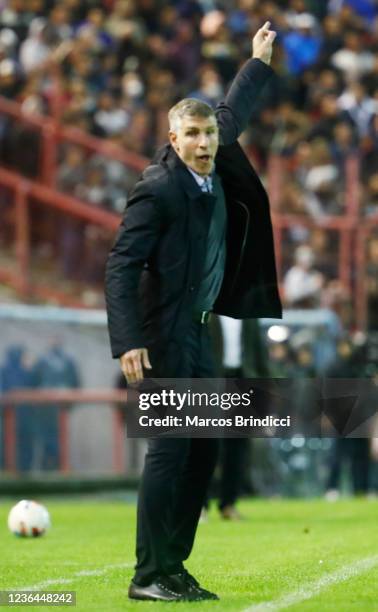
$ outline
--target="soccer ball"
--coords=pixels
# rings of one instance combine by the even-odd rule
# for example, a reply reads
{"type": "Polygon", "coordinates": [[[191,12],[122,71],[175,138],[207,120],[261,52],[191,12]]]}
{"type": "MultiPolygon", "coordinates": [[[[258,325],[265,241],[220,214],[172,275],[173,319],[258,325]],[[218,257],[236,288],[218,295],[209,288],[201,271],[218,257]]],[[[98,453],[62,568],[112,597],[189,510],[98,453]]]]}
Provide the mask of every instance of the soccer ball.
{"type": "Polygon", "coordinates": [[[28,536],[35,537],[43,535],[48,530],[51,525],[49,513],[44,506],[34,501],[26,500],[22,500],[15,505],[10,511],[8,518],[8,527],[13,534],[26,537],[28,536]]]}

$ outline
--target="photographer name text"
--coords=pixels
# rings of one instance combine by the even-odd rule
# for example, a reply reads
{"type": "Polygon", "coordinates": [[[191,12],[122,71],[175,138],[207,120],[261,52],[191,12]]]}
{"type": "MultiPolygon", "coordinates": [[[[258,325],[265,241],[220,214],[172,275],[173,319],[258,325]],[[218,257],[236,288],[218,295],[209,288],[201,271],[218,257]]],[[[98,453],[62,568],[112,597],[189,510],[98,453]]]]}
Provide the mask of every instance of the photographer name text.
{"type": "Polygon", "coordinates": [[[282,417],[281,418],[270,415],[260,418],[249,416],[235,415],[228,417],[220,417],[204,418],[197,415],[180,417],[168,415],[162,418],[147,416],[149,415],[143,415],[139,417],[139,425],[142,427],[167,427],[171,428],[190,427],[197,427],[201,428],[214,427],[247,427],[251,428],[268,427],[290,427],[290,416],[282,417]]]}

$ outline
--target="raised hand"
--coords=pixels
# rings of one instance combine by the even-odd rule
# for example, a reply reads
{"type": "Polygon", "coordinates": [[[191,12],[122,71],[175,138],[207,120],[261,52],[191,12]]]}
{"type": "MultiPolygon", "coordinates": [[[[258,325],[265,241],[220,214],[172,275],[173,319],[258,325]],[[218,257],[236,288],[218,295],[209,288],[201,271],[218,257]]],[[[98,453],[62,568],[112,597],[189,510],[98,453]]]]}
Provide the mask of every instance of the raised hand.
{"type": "Polygon", "coordinates": [[[269,65],[271,60],[272,53],[273,47],[273,43],[276,37],[276,32],[269,29],[271,24],[268,20],[257,32],[254,37],[252,42],[253,58],[259,59],[265,63],[269,65]]]}

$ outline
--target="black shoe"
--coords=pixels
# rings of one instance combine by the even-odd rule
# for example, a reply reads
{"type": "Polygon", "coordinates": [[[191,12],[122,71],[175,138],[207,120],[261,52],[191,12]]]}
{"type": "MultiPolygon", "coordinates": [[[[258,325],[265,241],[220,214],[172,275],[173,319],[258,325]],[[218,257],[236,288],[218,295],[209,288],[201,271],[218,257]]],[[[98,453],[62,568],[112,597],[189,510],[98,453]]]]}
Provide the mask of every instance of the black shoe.
{"type": "Polygon", "coordinates": [[[199,601],[207,599],[212,599],[215,597],[207,597],[208,592],[200,588],[193,588],[185,578],[185,573],[170,576],[163,576],[156,578],[149,586],[140,586],[131,581],[129,588],[128,595],[130,599],[154,601],[199,601]]]}
{"type": "Polygon", "coordinates": [[[183,571],[177,574],[170,576],[170,579],[176,584],[182,583],[186,584],[188,590],[192,595],[192,600],[219,600],[219,598],[216,594],[209,591],[201,587],[198,581],[185,569],[183,571]]]}
{"type": "Polygon", "coordinates": [[[189,599],[186,595],[188,589],[183,587],[179,588],[180,585],[167,577],[162,576],[157,578],[148,586],[140,586],[131,581],[128,592],[128,597],[131,599],[151,601],[186,601],[189,599]]]}

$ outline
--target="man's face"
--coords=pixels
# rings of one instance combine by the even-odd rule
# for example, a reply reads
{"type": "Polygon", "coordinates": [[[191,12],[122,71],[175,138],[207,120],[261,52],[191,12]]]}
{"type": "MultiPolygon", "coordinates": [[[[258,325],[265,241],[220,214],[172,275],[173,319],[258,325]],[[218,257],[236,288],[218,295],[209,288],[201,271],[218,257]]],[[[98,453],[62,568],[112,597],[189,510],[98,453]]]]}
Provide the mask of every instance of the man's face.
{"type": "Polygon", "coordinates": [[[218,128],[215,116],[205,117],[187,115],[183,117],[176,132],[169,132],[171,144],[182,161],[189,167],[198,174],[205,177],[211,173],[219,142],[219,135],[218,128]]]}

